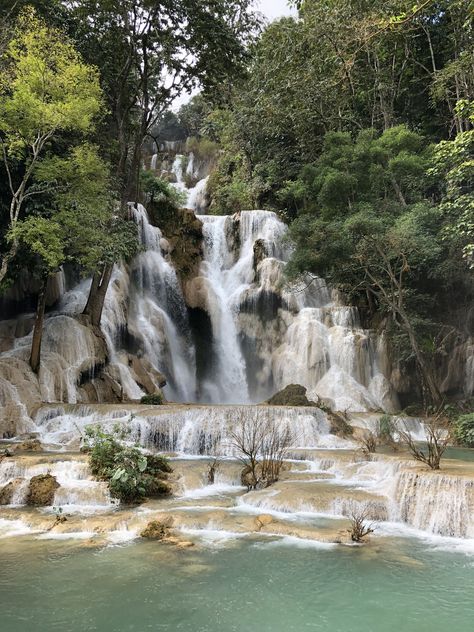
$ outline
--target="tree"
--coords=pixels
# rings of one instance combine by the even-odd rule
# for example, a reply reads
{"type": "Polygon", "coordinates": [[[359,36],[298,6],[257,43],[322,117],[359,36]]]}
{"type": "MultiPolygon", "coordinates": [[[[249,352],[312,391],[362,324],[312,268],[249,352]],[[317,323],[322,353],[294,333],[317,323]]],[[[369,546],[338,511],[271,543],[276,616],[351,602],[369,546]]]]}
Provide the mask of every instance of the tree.
{"type": "MultiPolygon", "coordinates": [[[[165,0],[158,2],[147,0],[82,0],[71,4],[71,16],[75,25],[74,34],[85,57],[99,63],[109,114],[106,123],[104,136],[112,150],[110,158],[115,168],[123,215],[126,216],[126,203],[138,200],[138,185],[143,142],[161,116],[177,95],[200,84],[208,91],[224,92],[222,87],[228,76],[242,73],[247,55],[247,44],[251,41],[258,23],[255,14],[250,11],[252,0],[208,0],[201,2],[186,0],[165,0]]],[[[89,315],[93,324],[99,324],[105,296],[112,271],[111,265],[107,264],[95,272],[85,313],[89,315]]]]}
{"type": "Polygon", "coordinates": [[[349,134],[332,132],[326,135],[322,154],[314,165],[303,170],[297,201],[303,210],[290,229],[297,246],[288,269],[290,276],[311,272],[323,276],[355,300],[365,299],[370,310],[376,309],[390,317],[392,323],[404,333],[430,399],[439,404],[441,397],[431,366],[422,348],[421,335],[417,327],[427,327],[429,319],[421,299],[427,279],[443,272],[439,268],[444,250],[440,235],[442,214],[440,210],[428,202],[421,202],[424,187],[429,186],[425,174],[430,151],[422,137],[400,126],[378,135],[372,130],[361,131],[354,141],[349,134]]]}
{"type": "Polygon", "coordinates": [[[41,279],[31,351],[30,364],[35,373],[39,370],[46,293],[49,276],[67,261],[74,263],[84,274],[88,274],[109,257],[125,259],[135,253],[137,241],[136,226],[133,232],[122,226],[117,227],[117,219],[114,213],[114,201],[111,190],[108,165],[100,158],[97,148],[88,144],[83,144],[72,148],[66,156],[51,156],[39,162],[34,175],[36,185],[43,190],[43,206],[38,206],[23,220],[19,220],[12,232],[12,239],[34,256],[33,265],[36,273],[41,279]]]}
{"type": "Polygon", "coordinates": [[[451,438],[450,432],[446,423],[442,423],[442,415],[438,413],[434,418],[430,420],[425,424],[426,440],[426,445],[422,445],[414,441],[409,430],[405,428],[399,431],[400,438],[407,448],[414,459],[427,465],[431,470],[439,470],[441,460],[447,448],[451,438]]]}
{"type": "Polygon", "coordinates": [[[221,162],[223,171],[230,164],[229,181],[222,177],[212,193],[218,199],[220,187],[229,189],[235,179],[240,191],[253,186],[258,194],[258,206],[286,211],[291,219],[296,215],[291,199],[281,194],[284,181],[294,182],[303,166],[314,162],[321,151],[323,135],[331,131],[356,133],[362,129],[387,130],[402,123],[436,141],[452,135],[454,131],[472,128],[467,115],[454,107],[459,99],[469,101],[473,99],[472,68],[473,36],[469,18],[472,11],[472,0],[429,0],[414,5],[410,0],[373,0],[367,3],[356,0],[310,0],[299,3],[299,20],[285,18],[269,25],[257,43],[247,80],[236,88],[231,103],[234,145],[224,148],[221,162]],[[232,169],[232,158],[243,154],[247,170],[232,169]]]}
{"type": "Polygon", "coordinates": [[[237,427],[231,434],[232,444],[245,467],[242,473],[242,481],[251,489],[255,489],[260,485],[268,486],[277,481],[284,459],[292,442],[292,437],[288,427],[280,428],[271,420],[265,411],[257,411],[251,416],[244,416],[237,427]]]}
{"type": "Polygon", "coordinates": [[[3,244],[0,268],[0,283],[4,280],[10,265],[18,250],[18,234],[16,227],[22,216],[27,201],[43,193],[44,189],[36,185],[34,179],[35,170],[48,149],[61,133],[85,134],[91,130],[95,119],[103,105],[97,71],[93,66],[85,64],[72,45],[59,30],[50,28],[30,9],[26,9],[18,19],[14,35],[0,61],[3,71],[0,81],[0,143],[10,198],[6,227],[7,243],[3,244]]]}
{"type": "Polygon", "coordinates": [[[440,208],[446,218],[446,238],[457,242],[463,250],[464,256],[469,266],[474,268],[474,164],[473,160],[474,150],[474,130],[458,133],[454,140],[448,141],[442,141],[435,147],[431,169],[432,174],[440,184],[440,208]]]}

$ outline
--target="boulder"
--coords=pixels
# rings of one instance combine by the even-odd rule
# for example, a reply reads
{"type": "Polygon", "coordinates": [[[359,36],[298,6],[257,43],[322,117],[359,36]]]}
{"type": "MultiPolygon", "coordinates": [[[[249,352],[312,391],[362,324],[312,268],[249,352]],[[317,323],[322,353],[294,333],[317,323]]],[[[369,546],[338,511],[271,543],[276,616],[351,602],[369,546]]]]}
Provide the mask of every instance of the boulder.
{"type": "Polygon", "coordinates": [[[18,478],[11,481],[1,488],[0,489],[0,505],[6,505],[11,504],[14,493],[23,481],[25,479],[18,478]]]}
{"type": "Polygon", "coordinates": [[[283,406],[318,406],[318,403],[308,400],[306,393],[307,389],[301,385],[295,384],[290,384],[274,395],[266,402],[268,405],[283,406]]]}
{"type": "Polygon", "coordinates": [[[155,520],[149,522],[144,529],[140,532],[141,537],[149,539],[158,540],[162,540],[170,536],[170,530],[174,524],[174,520],[172,516],[163,516],[159,519],[155,520]]]}
{"type": "Polygon", "coordinates": [[[49,506],[53,504],[54,496],[56,491],[60,486],[55,477],[50,474],[45,474],[31,477],[26,502],[27,505],[36,506],[49,506]]]}

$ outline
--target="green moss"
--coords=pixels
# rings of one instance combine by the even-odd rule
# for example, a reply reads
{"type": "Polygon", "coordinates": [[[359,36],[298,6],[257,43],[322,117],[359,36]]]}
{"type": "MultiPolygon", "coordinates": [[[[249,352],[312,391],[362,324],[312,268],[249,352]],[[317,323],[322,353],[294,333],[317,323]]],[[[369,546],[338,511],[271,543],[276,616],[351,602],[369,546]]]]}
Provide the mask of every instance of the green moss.
{"type": "Polygon", "coordinates": [[[163,403],[163,397],[161,393],[156,393],[152,394],[149,394],[142,397],[140,401],[141,404],[154,405],[162,405],[163,403]]]}

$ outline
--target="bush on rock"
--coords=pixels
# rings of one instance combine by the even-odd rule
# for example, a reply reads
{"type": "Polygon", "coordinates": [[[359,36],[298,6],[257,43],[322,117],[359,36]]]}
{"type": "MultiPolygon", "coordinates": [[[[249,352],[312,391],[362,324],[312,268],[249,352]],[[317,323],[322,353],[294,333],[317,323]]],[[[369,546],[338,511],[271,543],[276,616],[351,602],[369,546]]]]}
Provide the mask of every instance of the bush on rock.
{"type": "Polygon", "coordinates": [[[90,465],[93,475],[99,479],[107,482],[112,496],[124,503],[140,503],[147,497],[155,497],[169,494],[171,490],[169,485],[166,481],[167,476],[172,470],[165,458],[160,456],[144,454],[139,447],[126,445],[119,440],[124,436],[117,430],[113,433],[109,433],[97,426],[88,426],[86,430],[86,448],[89,454],[90,465]]]}
{"type": "Polygon", "coordinates": [[[152,394],[149,394],[142,397],[140,401],[141,404],[152,405],[162,405],[163,403],[163,397],[161,393],[156,393],[152,394]]]}

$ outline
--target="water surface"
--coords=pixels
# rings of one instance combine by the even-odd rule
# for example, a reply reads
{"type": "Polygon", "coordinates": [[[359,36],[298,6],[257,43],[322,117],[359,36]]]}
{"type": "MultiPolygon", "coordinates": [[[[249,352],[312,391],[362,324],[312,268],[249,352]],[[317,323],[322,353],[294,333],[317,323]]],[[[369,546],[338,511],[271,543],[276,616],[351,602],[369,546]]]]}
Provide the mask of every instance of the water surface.
{"type": "Polygon", "coordinates": [[[236,540],[219,547],[213,545],[180,551],[159,543],[142,541],[99,549],[68,542],[35,541],[27,538],[0,541],[0,616],[2,632],[91,632],[159,631],[208,632],[282,632],[311,630],[329,632],[438,632],[446,630],[471,632],[473,624],[474,557],[460,553],[438,550],[429,545],[406,538],[384,538],[365,547],[331,547],[309,543],[303,548],[281,541],[236,540]]]}

